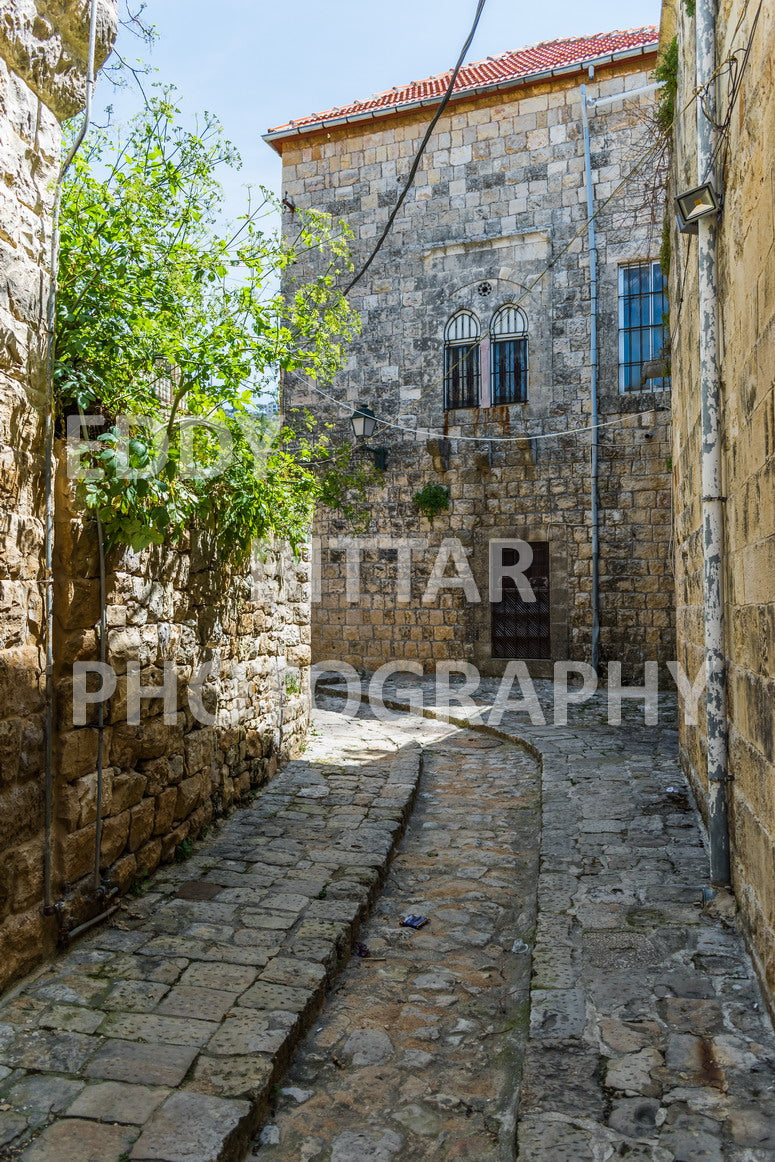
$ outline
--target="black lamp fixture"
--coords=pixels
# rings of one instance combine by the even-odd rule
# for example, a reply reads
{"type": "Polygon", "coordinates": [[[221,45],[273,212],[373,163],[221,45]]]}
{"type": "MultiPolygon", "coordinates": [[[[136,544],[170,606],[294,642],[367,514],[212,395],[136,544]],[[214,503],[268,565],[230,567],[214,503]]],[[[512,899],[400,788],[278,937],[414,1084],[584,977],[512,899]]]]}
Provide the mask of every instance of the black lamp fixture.
{"type": "Polygon", "coordinates": [[[358,403],[351,417],[351,425],[356,441],[357,450],[371,455],[375,468],[381,471],[385,471],[387,464],[387,449],[383,447],[372,448],[361,442],[371,438],[375,432],[378,421],[373,411],[366,405],[358,403]]]}
{"type": "Polygon", "coordinates": [[[369,439],[374,433],[377,424],[377,420],[375,414],[367,405],[357,403],[356,408],[351,417],[351,425],[356,439],[369,439]]]}
{"type": "Polygon", "coordinates": [[[720,213],[721,206],[721,197],[711,182],[707,182],[678,195],[675,200],[679,230],[686,233],[696,233],[699,219],[720,213]]]}

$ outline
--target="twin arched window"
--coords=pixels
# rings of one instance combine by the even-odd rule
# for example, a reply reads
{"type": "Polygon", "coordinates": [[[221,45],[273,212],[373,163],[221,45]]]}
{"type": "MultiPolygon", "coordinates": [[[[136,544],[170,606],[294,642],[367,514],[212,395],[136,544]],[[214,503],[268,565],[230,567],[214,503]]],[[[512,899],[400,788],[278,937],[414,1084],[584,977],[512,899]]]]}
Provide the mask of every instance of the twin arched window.
{"type": "Polygon", "coordinates": [[[450,409],[500,405],[524,402],[527,398],[527,318],[518,306],[507,304],[495,312],[486,335],[482,338],[478,319],[472,312],[465,310],[458,311],[446,324],[444,339],[444,408],[450,409]],[[482,390],[483,377],[486,391],[482,390]]]}

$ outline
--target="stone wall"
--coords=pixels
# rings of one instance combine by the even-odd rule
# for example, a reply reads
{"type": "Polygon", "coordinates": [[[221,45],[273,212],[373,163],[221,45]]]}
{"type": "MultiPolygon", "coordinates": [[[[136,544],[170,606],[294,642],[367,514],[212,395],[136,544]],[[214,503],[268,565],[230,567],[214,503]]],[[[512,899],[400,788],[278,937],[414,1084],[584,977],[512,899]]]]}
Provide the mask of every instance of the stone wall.
{"type": "MultiPolygon", "coordinates": [[[[385,484],[368,489],[367,505],[372,516],[368,533],[354,536],[335,514],[320,513],[316,527],[320,558],[320,600],[313,604],[313,660],[338,659],[371,670],[394,658],[420,660],[428,671],[440,660],[468,659],[483,673],[501,673],[506,663],[491,656],[488,587],[490,538],[519,538],[550,543],[552,658],[589,659],[589,574],[588,483],[573,440],[564,439],[551,446],[520,444],[514,452],[494,452],[492,459],[459,452],[460,466],[435,472],[431,453],[422,446],[411,458],[424,466],[416,468],[405,462],[387,472],[385,484]],[[460,587],[425,591],[444,541],[455,537],[463,546],[479,599],[472,602],[460,587]],[[411,498],[430,480],[444,484],[450,491],[450,509],[429,520],[418,513],[411,498]],[[411,547],[411,601],[400,600],[398,545],[411,547]],[[360,595],[351,601],[346,587],[347,541],[354,561],[356,549],[360,558],[360,595]]],[[[665,486],[665,468],[670,452],[669,428],[664,414],[652,410],[639,417],[625,416],[622,428],[609,429],[601,453],[601,640],[604,659],[622,661],[625,673],[637,678],[644,660],[669,660],[672,656],[672,595],[668,561],[670,492],[665,486]]],[[[552,666],[535,662],[529,667],[536,675],[550,675],[552,666]]],[[[457,576],[456,565],[448,563],[446,578],[457,576]]]]}
{"type": "MultiPolygon", "coordinates": [[[[45,789],[44,700],[45,685],[44,568],[44,419],[46,396],[46,308],[49,290],[52,207],[62,136],[60,121],[83,106],[88,4],[46,0],[25,4],[0,0],[0,163],[5,179],[0,190],[0,788],[0,988],[41,959],[69,929],[101,913],[123,891],[162,861],[187,854],[187,843],[214,817],[246,794],[301,744],[308,713],[309,615],[308,560],[294,560],[282,545],[267,546],[263,562],[252,574],[232,576],[215,568],[209,545],[198,541],[174,549],[109,555],[107,562],[107,662],[117,673],[116,693],[105,706],[103,737],[103,819],[97,882],[94,875],[97,828],[97,707],[91,706],[84,726],[73,723],[73,664],[97,659],[100,594],[96,530],[75,515],[60,463],[56,488],[53,789],[52,802],[52,905],[44,915],[45,789]],[[143,700],[140,726],[127,724],[127,662],[140,662],[142,685],[159,685],[167,662],[179,686],[166,723],[162,700],[143,700]],[[209,661],[213,669],[203,694],[204,709],[217,710],[214,724],[198,721],[187,696],[190,675],[209,661]]],[[[98,8],[99,59],[104,59],[116,22],[112,3],[98,8]]]]}
{"type": "MultiPolygon", "coordinates": [[[[40,911],[40,878],[42,869],[43,653],[42,625],[43,481],[43,418],[45,402],[46,312],[49,288],[52,201],[60,158],[61,120],[78,112],[84,101],[89,7],[88,3],[17,3],[7,0],[0,3],[0,167],[5,178],[0,187],[0,560],[0,908],[0,931],[4,952],[0,983],[19,967],[18,947],[30,952],[46,943],[45,922],[40,911]],[[15,914],[13,949],[6,941],[10,913],[15,914]]],[[[98,11],[98,59],[104,60],[116,25],[114,3],[102,3],[98,11]]]]}
{"type": "MultiPolygon", "coordinates": [[[[249,573],[217,568],[208,539],[195,537],[178,548],[110,553],[106,591],[107,663],[116,676],[116,690],[104,706],[103,828],[99,866],[106,888],[122,891],[162,863],[187,852],[186,841],[275,772],[279,763],[298,752],[308,725],[309,607],[309,565],[307,553],[296,559],[282,544],[267,544],[249,573]],[[140,725],[131,725],[127,668],[136,664],[140,686],[171,689],[167,706],[162,696],[142,699],[140,725]]],[[[58,709],[56,778],[57,865],[63,910],[59,926],[66,930],[93,909],[98,745],[97,703],[88,707],[83,725],[74,724],[74,665],[100,656],[95,625],[101,618],[96,529],[74,517],[60,476],[55,600],[58,709]]],[[[87,689],[99,689],[102,681],[96,676],[87,689]]]]}
{"type": "MultiPolygon", "coordinates": [[[[719,325],[721,341],[723,452],[726,545],[724,574],[728,695],[730,806],[733,880],[759,969],[772,997],[775,984],[775,734],[773,727],[775,680],[775,258],[773,223],[775,196],[775,13],[766,5],[761,9],[742,86],[730,121],[719,180],[726,200],[719,224],[719,325]]],[[[692,676],[704,665],[700,453],[699,335],[696,242],[675,232],[672,239],[673,300],[683,299],[673,362],[673,409],[675,454],[677,626],[680,660],[692,676]],[[678,288],[686,270],[682,296],[678,288]]],[[[719,4],[717,60],[745,48],[751,35],[754,12],[737,0],[719,4]]],[[[696,130],[694,105],[677,125],[673,181],[677,190],[696,185],[696,130]]],[[[706,797],[705,725],[701,714],[699,727],[681,725],[681,758],[703,805],[706,797]]],[[[678,4],[679,68],[678,109],[694,94],[694,22],[678,4]]],[[[720,112],[725,115],[730,99],[728,74],[723,72],[717,94],[720,112]]],[[[677,22],[671,5],[664,13],[664,39],[669,41],[677,22]]]]}
{"type": "MultiPolygon", "coordinates": [[[[370,491],[371,536],[393,539],[372,545],[362,564],[362,598],[350,601],[345,586],[345,555],[333,539],[349,532],[337,516],[320,516],[322,586],[313,621],[313,657],[338,658],[371,668],[398,656],[412,659],[469,658],[484,672],[499,673],[507,663],[491,655],[486,543],[495,536],[550,541],[553,658],[590,659],[590,432],[545,439],[546,434],[590,425],[589,282],[579,82],[586,81],[591,100],[648,85],[653,56],[575,75],[455,102],[443,116],[415,183],[379,257],[349,297],[363,319],[362,336],[351,346],[349,363],[330,391],[345,404],[340,410],[292,376],[287,377],[285,407],[305,406],[336,424],[341,438],[350,439],[348,414],[360,400],[399,426],[379,429],[370,443],[389,449],[384,484],[370,491]],[[519,300],[529,327],[528,401],[524,404],[443,411],[443,337],[446,321],[462,306],[476,313],[484,331],[497,306],[519,300]],[[443,537],[461,539],[483,600],[472,605],[458,589],[422,603],[424,585],[443,537]],[[412,506],[412,496],[428,481],[449,487],[452,507],[429,524],[412,506]],[[427,542],[415,552],[411,601],[396,600],[396,544],[401,538],[427,542]],[[438,436],[448,440],[448,459],[439,454],[438,436]],[[517,434],[532,438],[516,443],[497,443],[517,434]]],[[[602,654],[636,676],[644,660],[673,657],[669,402],[666,391],[618,391],[618,268],[621,263],[658,257],[660,228],[651,229],[649,178],[642,170],[615,192],[653,140],[653,96],[613,102],[590,114],[600,267],[600,443],[602,654]]],[[[283,189],[291,203],[343,217],[352,229],[355,268],[365,258],[394,201],[428,122],[427,109],[353,125],[297,134],[274,142],[283,156],[283,189]]],[[[534,673],[547,673],[547,663],[534,663],[534,673]]]]}

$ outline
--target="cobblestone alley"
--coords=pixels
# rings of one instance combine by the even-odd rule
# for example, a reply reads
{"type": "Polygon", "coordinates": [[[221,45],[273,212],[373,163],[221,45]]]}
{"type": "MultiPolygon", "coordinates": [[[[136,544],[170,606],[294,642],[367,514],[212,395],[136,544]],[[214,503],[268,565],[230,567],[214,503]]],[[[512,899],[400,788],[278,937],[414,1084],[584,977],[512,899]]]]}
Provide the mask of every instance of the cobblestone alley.
{"type": "Polygon", "coordinates": [[[706,865],[701,832],[675,765],[672,727],[639,727],[637,707],[626,707],[623,728],[605,726],[600,702],[587,703],[566,729],[530,726],[513,712],[504,716],[499,735],[405,715],[388,724],[335,712],[341,701],[326,698],[308,752],[198,846],[191,860],[156,875],[144,895],[127,902],[112,924],[92,933],[8,995],[0,1011],[0,1130],[3,1159],[37,1162],[224,1162],[245,1158],[317,1162],[518,1158],[523,1162],[770,1162],[775,1156],[773,1073],[775,1042],[732,914],[699,907],[706,865]],[[380,894],[379,887],[419,786],[419,799],[380,894]],[[397,927],[409,911],[431,918],[419,931],[397,927]],[[372,955],[351,955],[356,940],[372,955]],[[521,735],[534,754],[510,742],[521,735]]]}

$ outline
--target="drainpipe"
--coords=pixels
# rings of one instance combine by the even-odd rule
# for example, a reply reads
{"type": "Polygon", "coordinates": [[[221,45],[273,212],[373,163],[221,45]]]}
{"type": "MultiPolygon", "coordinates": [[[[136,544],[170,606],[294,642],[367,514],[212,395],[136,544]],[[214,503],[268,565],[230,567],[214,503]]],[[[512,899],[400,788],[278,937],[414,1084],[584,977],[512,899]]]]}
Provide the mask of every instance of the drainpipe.
{"type": "Polygon", "coordinates": [[[83,140],[90,122],[95,78],[97,0],[91,0],[84,120],[57,177],[52,210],[52,230],[50,260],[50,283],[47,307],[47,373],[44,430],[44,485],[45,505],[44,528],[44,581],[45,669],[44,735],[44,915],[52,915],[56,910],[53,901],[52,874],[53,814],[54,652],[54,587],[53,564],[54,538],[54,366],[57,277],[59,254],[59,219],[62,185],[68,169],[83,140]]]}
{"type": "MultiPolygon", "coordinates": [[[[598,348],[598,262],[589,123],[589,109],[646,94],[660,87],[660,83],[654,83],[588,102],[585,84],[580,86],[582,131],[584,150],[588,245],[590,272],[590,344],[591,460],[590,477],[592,569],[591,582],[591,652],[590,663],[595,672],[599,672],[600,654],[600,589],[599,578],[600,558],[599,463],[598,422],[599,415],[598,398],[599,371],[598,348]]],[[[589,79],[594,79],[594,66],[589,65],[589,79]]]]}
{"type": "MultiPolygon", "coordinates": [[[[599,581],[600,548],[599,527],[599,480],[598,429],[598,286],[597,251],[590,140],[586,86],[580,85],[581,114],[584,149],[590,292],[590,337],[591,467],[590,471],[591,535],[592,558],[591,565],[591,652],[590,663],[595,672],[599,672],[600,636],[600,604],[599,581]]],[[[594,76],[594,67],[590,65],[589,74],[591,80],[594,76]]]]}
{"type": "MultiPolygon", "coordinates": [[[[724,520],[721,448],[721,386],[718,356],[717,277],[717,216],[709,215],[698,219],[699,344],[702,439],[701,467],[704,576],[704,634],[707,683],[706,690],[708,807],[711,883],[720,886],[730,883],[730,862],[727,791],[728,771],[723,585],[724,520]]],[[[696,48],[696,81],[698,88],[715,74],[715,0],[697,0],[695,22],[696,48]]],[[[715,118],[715,80],[706,94],[707,114],[702,101],[696,101],[698,181],[715,181],[713,153],[715,132],[711,118],[715,118]]]]}

